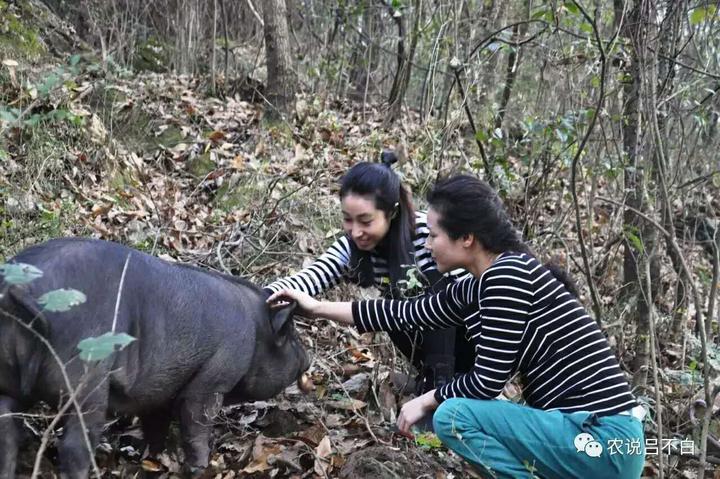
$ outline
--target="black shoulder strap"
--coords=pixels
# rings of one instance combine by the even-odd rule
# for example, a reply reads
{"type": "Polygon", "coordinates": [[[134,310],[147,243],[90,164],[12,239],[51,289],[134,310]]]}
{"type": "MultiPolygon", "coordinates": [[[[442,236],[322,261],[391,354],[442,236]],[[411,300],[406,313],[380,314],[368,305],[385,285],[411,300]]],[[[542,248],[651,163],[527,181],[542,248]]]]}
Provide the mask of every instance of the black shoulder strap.
{"type": "Polygon", "coordinates": [[[356,245],[352,239],[348,237],[348,243],[350,247],[350,258],[348,274],[348,279],[362,287],[369,287],[375,284],[371,253],[360,250],[356,245]]]}
{"type": "MultiPolygon", "coordinates": [[[[373,268],[371,253],[360,250],[352,240],[348,237],[348,242],[350,246],[350,259],[348,275],[348,280],[357,284],[362,287],[370,287],[375,285],[375,274],[373,268]]],[[[416,267],[419,274],[419,278],[423,284],[424,291],[418,293],[421,294],[428,292],[436,293],[444,290],[453,280],[442,274],[435,268],[421,272],[420,267],[416,267]]],[[[400,299],[407,296],[413,296],[413,294],[402,294],[402,290],[397,284],[381,285],[382,290],[381,293],[384,297],[400,299]]],[[[410,258],[415,258],[414,244],[411,243],[410,258]]]]}

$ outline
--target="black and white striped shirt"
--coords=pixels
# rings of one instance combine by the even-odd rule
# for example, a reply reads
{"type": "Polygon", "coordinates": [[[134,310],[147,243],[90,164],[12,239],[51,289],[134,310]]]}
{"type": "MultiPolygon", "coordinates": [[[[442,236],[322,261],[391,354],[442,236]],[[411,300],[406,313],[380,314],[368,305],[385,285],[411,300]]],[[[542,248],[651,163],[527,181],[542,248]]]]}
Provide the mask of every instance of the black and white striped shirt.
{"type": "Polygon", "coordinates": [[[617,361],[600,329],[583,307],[545,267],[530,255],[505,252],[478,278],[469,278],[451,285],[439,294],[410,301],[377,300],[352,302],[352,311],[356,326],[361,332],[382,330],[439,329],[460,324],[464,321],[476,353],[474,369],[435,391],[435,398],[439,402],[451,397],[490,399],[497,397],[511,377],[519,372],[523,388],[523,397],[529,406],[546,410],[558,409],[564,412],[584,411],[606,416],[627,410],[637,405],[617,361]],[[471,306],[474,314],[468,317],[462,311],[471,306]]]}
{"type": "MultiPolygon", "coordinates": [[[[265,289],[275,292],[285,289],[299,290],[313,296],[333,287],[343,278],[349,278],[350,258],[351,251],[348,237],[343,235],[323,254],[309,266],[294,275],[277,280],[266,286],[265,289]]],[[[425,241],[429,234],[425,212],[416,212],[416,230],[413,242],[414,246],[414,257],[415,265],[422,274],[436,269],[436,265],[429,252],[425,247],[425,241]]],[[[376,251],[372,251],[371,258],[373,269],[375,286],[382,289],[388,286],[390,282],[387,259],[376,251]]],[[[462,270],[456,270],[451,273],[450,278],[455,279],[468,273],[462,270]]]]}

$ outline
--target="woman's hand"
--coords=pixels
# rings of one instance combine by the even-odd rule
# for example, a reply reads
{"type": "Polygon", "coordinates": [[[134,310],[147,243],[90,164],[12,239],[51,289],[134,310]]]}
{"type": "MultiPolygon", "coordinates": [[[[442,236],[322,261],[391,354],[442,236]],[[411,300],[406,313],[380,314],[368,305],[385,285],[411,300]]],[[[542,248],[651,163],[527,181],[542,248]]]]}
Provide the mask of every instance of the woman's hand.
{"type": "Polygon", "coordinates": [[[336,321],[343,324],[352,325],[354,324],[350,302],[323,302],[316,300],[307,294],[301,291],[285,289],[273,294],[267,299],[267,303],[272,307],[279,307],[291,301],[295,301],[298,306],[297,314],[313,319],[318,317],[322,317],[336,321]]]}
{"type": "Polygon", "coordinates": [[[314,320],[318,315],[318,310],[321,303],[302,291],[285,289],[271,295],[267,300],[267,303],[273,308],[279,307],[283,306],[289,302],[295,301],[298,306],[298,314],[314,320]]]}
{"type": "Polygon", "coordinates": [[[401,434],[406,436],[412,438],[411,427],[427,414],[435,410],[438,405],[434,396],[435,390],[432,390],[404,404],[398,417],[397,426],[401,434]]]}

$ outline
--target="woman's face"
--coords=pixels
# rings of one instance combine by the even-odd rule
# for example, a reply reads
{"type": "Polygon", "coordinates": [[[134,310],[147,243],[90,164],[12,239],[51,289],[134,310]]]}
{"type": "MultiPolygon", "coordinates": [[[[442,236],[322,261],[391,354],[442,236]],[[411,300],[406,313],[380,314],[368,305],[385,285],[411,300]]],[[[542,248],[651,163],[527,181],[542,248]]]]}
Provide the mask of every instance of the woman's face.
{"type": "Polygon", "coordinates": [[[447,232],[440,226],[439,221],[441,217],[439,213],[432,208],[429,208],[427,216],[427,222],[430,232],[427,238],[425,247],[429,250],[437,266],[438,270],[442,273],[448,272],[460,268],[465,268],[469,259],[468,250],[463,244],[463,239],[461,238],[454,240],[448,236],[447,232]]]}
{"type": "Polygon", "coordinates": [[[385,212],[376,208],[374,200],[371,196],[363,196],[350,193],[341,199],[341,206],[343,218],[343,229],[351,238],[360,250],[367,251],[372,251],[385,236],[389,230],[390,226],[390,221],[385,212]]]}

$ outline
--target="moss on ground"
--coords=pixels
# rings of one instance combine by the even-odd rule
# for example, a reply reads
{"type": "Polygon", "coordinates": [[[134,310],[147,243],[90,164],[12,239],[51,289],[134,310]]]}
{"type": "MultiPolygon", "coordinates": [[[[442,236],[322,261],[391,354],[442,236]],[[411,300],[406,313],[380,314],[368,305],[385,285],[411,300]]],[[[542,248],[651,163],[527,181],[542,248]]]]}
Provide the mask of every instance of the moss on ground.
{"type": "Polygon", "coordinates": [[[164,73],[168,71],[169,59],[169,47],[155,38],[149,38],[148,40],[139,44],[136,50],[133,60],[133,69],[140,71],[150,71],[158,73],[164,73]]]}
{"type": "Polygon", "coordinates": [[[93,112],[99,116],[112,138],[123,144],[131,151],[146,152],[157,148],[158,143],[165,144],[158,138],[154,138],[152,134],[153,125],[152,118],[141,106],[131,101],[123,91],[112,86],[104,84],[97,86],[87,101],[93,112]]]}
{"type": "Polygon", "coordinates": [[[26,16],[21,16],[22,10],[28,8],[27,2],[21,2],[18,4],[10,4],[6,1],[0,0],[0,56],[20,61],[35,61],[39,59],[47,53],[47,48],[41,40],[39,31],[37,26],[28,23],[26,16]]]}

